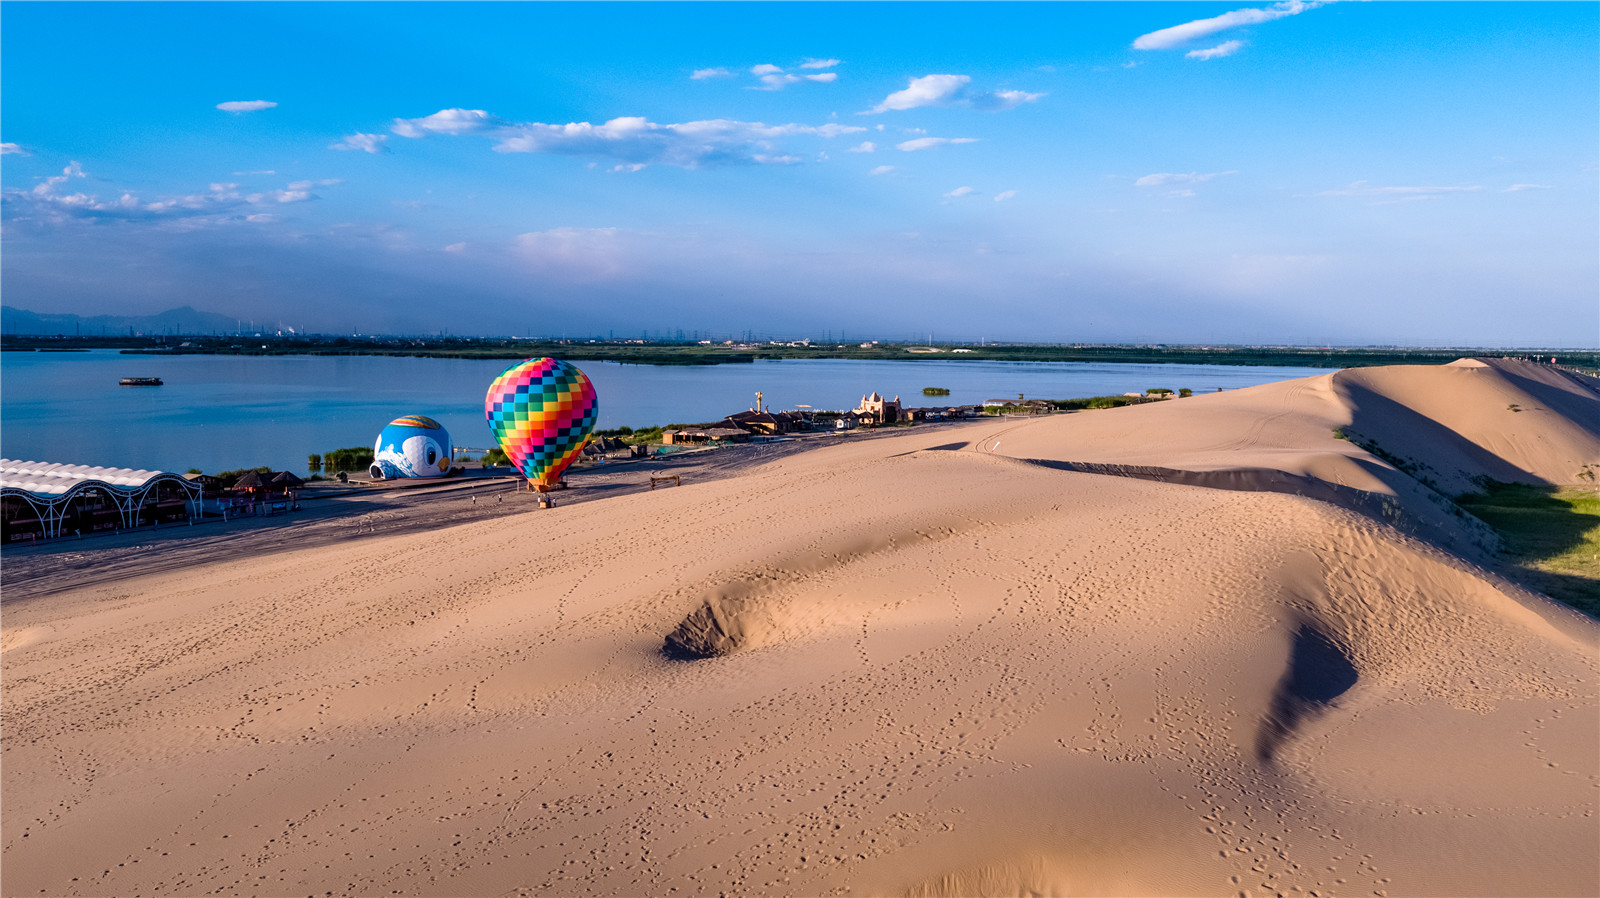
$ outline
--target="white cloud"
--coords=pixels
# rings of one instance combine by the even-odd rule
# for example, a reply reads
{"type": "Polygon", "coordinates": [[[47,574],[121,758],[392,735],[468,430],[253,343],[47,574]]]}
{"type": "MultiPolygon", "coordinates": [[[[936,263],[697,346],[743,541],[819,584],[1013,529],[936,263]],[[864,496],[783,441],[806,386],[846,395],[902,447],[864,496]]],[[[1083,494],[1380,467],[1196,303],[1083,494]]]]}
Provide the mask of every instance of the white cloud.
{"type": "Polygon", "coordinates": [[[819,126],[795,124],[775,125],[722,119],[671,124],[654,123],[642,117],[620,117],[598,125],[587,122],[561,124],[504,122],[480,110],[451,109],[421,119],[397,120],[396,132],[419,137],[430,133],[475,134],[495,141],[494,151],[506,153],[535,153],[592,157],[613,160],[617,171],[627,171],[658,164],[692,168],[721,164],[787,165],[802,161],[801,157],[781,150],[780,142],[788,138],[817,137],[826,139],[866,131],[864,127],[830,123],[819,126]]]}
{"type": "MultiPolygon", "coordinates": [[[[816,70],[831,68],[840,64],[841,60],[808,58],[798,65],[799,69],[812,72],[793,73],[776,64],[766,63],[751,66],[747,71],[758,80],[750,89],[770,91],[780,90],[790,85],[807,82],[820,83],[831,83],[839,80],[836,72],[821,72],[816,70]]],[[[736,73],[725,66],[694,70],[690,78],[697,80],[712,78],[733,77],[736,73]]]]}
{"type": "Polygon", "coordinates": [[[1245,46],[1244,42],[1239,40],[1229,40],[1215,47],[1190,51],[1185,54],[1186,58],[1205,60],[1224,57],[1232,55],[1245,46]]]}
{"type": "Polygon", "coordinates": [[[461,135],[480,132],[504,124],[483,110],[473,110],[458,108],[442,109],[428,116],[412,119],[396,118],[390,130],[403,137],[418,138],[431,134],[461,135]]]}
{"type": "Polygon", "coordinates": [[[1005,110],[1039,99],[1046,94],[1011,90],[991,92],[975,92],[970,90],[970,75],[934,74],[911,79],[906,89],[892,93],[874,108],[863,114],[872,114],[930,106],[963,106],[986,110],[1005,110]]]}
{"type": "Polygon", "coordinates": [[[887,175],[897,170],[895,166],[889,165],[880,165],[871,170],[868,174],[875,176],[887,175]]]}
{"type": "Polygon", "coordinates": [[[970,195],[975,192],[974,188],[967,186],[961,186],[943,195],[947,198],[957,198],[970,195]]]}
{"type": "Polygon", "coordinates": [[[1002,202],[1007,201],[1015,197],[1017,194],[1017,190],[1008,190],[998,193],[994,198],[994,202],[1002,202]]]}
{"type": "Polygon", "coordinates": [[[290,189],[282,189],[252,194],[245,197],[246,201],[253,204],[272,203],[282,204],[308,201],[316,197],[307,189],[294,190],[290,189]]]}
{"type": "Polygon", "coordinates": [[[972,99],[972,105],[976,108],[1002,110],[1011,109],[1026,103],[1035,101],[1046,95],[1045,93],[1035,93],[1016,90],[1003,90],[985,94],[976,95],[972,99]]]}
{"type": "Polygon", "coordinates": [[[276,174],[275,170],[256,170],[254,171],[239,171],[231,172],[235,176],[269,175],[276,174]]]}
{"type": "Polygon", "coordinates": [[[1205,173],[1192,172],[1188,173],[1159,173],[1151,174],[1141,177],[1135,181],[1135,186],[1142,187],[1153,187],[1174,184],[1182,184],[1201,183],[1222,176],[1237,174],[1237,170],[1230,170],[1221,172],[1205,173]]]}
{"type": "Polygon", "coordinates": [[[765,75],[760,79],[764,86],[757,89],[772,90],[777,90],[789,84],[805,81],[820,82],[826,83],[837,80],[837,73],[824,73],[815,75],[774,74],[765,75]]]}
{"type": "Polygon", "coordinates": [[[909,109],[923,106],[949,104],[970,82],[970,77],[962,75],[929,75],[919,78],[913,78],[907,88],[891,94],[871,111],[878,112],[909,109]]]}
{"type": "Polygon", "coordinates": [[[24,148],[17,144],[12,142],[4,142],[0,144],[0,155],[14,155],[31,156],[32,154],[24,148]]]}
{"type": "Polygon", "coordinates": [[[237,113],[251,112],[276,107],[277,103],[272,101],[258,100],[250,101],[229,101],[217,104],[216,108],[223,111],[237,113]]]}
{"type": "Polygon", "coordinates": [[[1482,186],[1382,186],[1372,185],[1366,181],[1356,181],[1343,188],[1332,189],[1319,192],[1317,196],[1346,196],[1372,198],[1383,202],[1375,204],[1383,204],[1421,200],[1435,199],[1449,194],[1482,191],[1482,186]]]}
{"type": "Polygon", "coordinates": [[[563,228],[520,234],[512,242],[516,254],[528,264],[547,273],[559,275],[578,281],[589,281],[614,277],[623,271],[621,235],[617,228],[563,228]]]}
{"type": "MultiPolygon", "coordinates": [[[[819,135],[828,138],[832,138],[849,134],[860,133],[868,129],[860,126],[849,126],[830,123],[810,129],[819,135]]],[[[808,126],[797,126],[792,125],[783,127],[810,127],[808,126]]]]}
{"type": "Polygon", "coordinates": [[[248,208],[298,202],[316,199],[311,187],[338,184],[338,180],[304,181],[294,182],[285,188],[244,195],[238,192],[238,184],[229,182],[210,183],[203,192],[146,201],[126,190],[111,200],[81,191],[67,192],[64,186],[75,180],[89,177],[75,160],[63,169],[62,174],[45,178],[29,191],[5,191],[4,199],[13,217],[28,218],[30,213],[41,219],[59,221],[71,218],[89,218],[154,221],[159,220],[218,221],[241,220],[255,222],[276,221],[277,217],[248,208]]]}
{"type": "Polygon", "coordinates": [[[790,84],[805,82],[831,83],[838,79],[837,73],[829,72],[814,74],[791,74],[774,65],[766,64],[753,67],[750,71],[757,76],[762,86],[754,88],[760,90],[779,90],[790,84]]]}
{"type": "Polygon", "coordinates": [[[1262,9],[1240,9],[1207,19],[1196,20],[1145,34],[1134,40],[1131,47],[1142,50],[1159,50],[1172,49],[1196,39],[1242,26],[1262,23],[1298,14],[1325,5],[1319,0],[1287,0],[1262,9]]]}
{"type": "Polygon", "coordinates": [[[1515,192],[1533,189],[1553,189],[1552,185],[1532,184],[1515,184],[1505,188],[1503,192],[1515,192]]]}
{"type": "Polygon", "coordinates": [[[450,253],[459,254],[465,251],[467,244],[463,241],[444,246],[443,250],[450,253]]]}
{"type": "Polygon", "coordinates": [[[387,152],[388,135],[363,133],[358,133],[345,137],[342,141],[330,145],[329,149],[348,151],[360,151],[372,154],[387,152]]]}
{"type": "Polygon", "coordinates": [[[31,191],[34,196],[53,196],[56,188],[74,178],[85,178],[86,175],[77,161],[71,161],[62,171],[61,175],[47,177],[31,191]]]}
{"type": "Polygon", "coordinates": [[[849,152],[862,153],[872,153],[876,151],[877,145],[871,141],[865,141],[854,147],[850,148],[849,152]]]}
{"type": "Polygon", "coordinates": [[[977,142],[976,138],[947,138],[925,137],[902,142],[896,145],[897,149],[908,152],[935,148],[947,145],[977,142]]]}

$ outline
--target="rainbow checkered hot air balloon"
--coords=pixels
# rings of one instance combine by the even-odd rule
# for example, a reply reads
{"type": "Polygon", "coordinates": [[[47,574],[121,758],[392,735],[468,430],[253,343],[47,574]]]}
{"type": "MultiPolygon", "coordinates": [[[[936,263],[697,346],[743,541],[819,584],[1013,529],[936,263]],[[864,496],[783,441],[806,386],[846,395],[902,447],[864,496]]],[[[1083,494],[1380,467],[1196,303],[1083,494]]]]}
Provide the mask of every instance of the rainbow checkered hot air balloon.
{"type": "Polygon", "coordinates": [[[561,474],[582,450],[596,422],[598,411],[597,395],[588,377],[573,365],[551,358],[528,359],[505,370],[489,387],[485,401],[485,415],[493,435],[516,468],[541,492],[558,482],[561,474]]]}

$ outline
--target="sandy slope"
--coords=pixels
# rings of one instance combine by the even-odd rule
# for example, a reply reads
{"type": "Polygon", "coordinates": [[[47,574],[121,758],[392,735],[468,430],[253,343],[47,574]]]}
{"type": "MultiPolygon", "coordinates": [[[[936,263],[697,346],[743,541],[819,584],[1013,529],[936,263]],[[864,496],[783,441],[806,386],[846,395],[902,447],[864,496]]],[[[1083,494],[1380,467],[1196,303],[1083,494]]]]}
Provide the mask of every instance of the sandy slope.
{"type": "Polygon", "coordinates": [[[1096,471],[1237,490],[1267,490],[1309,496],[1350,508],[1478,560],[1494,546],[1493,536],[1472,521],[1460,518],[1449,499],[1477,489],[1476,478],[1533,483],[1594,485],[1600,474],[1600,398],[1591,382],[1542,366],[1517,361],[1464,359],[1447,366],[1402,366],[1347,370],[1240,391],[1122,409],[1115,415],[1073,415],[994,434],[983,450],[1081,471],[1096,471]]]}
{"type": "Polygon", "coordinates": [[[1438,467],[1482,459],[1469,450],[1427,455],[1440,436],[1402,421],[1405,436],[1380,427],[1395,402],[1521,471],[1548,478],[1600,458],[1588,397],[1497,367],[1356,372],[1124,410],[926,430],[793,456],[738,478],[441,530],[167,573],[37,599],[4,609],[3,891],[42,894],[1023,894],[1596,895],[1599,626],[1496,579],[1442,548],[1478,539],[1387,465],[1330,434],[1339,425],[1438,467]],[[692,662],[663,656],[663,638],[710,601],[746,643],[740,652],[692,662]],[[1303,482],[1386,496],[1432,543],[1408,536],[1374,516],[1274,489],[1303,482]],[[1077,464],[1145,466],[1129,478],[1070,469],[1077,464]],[[1155,470],[1221,477],[1212,490],[1155,470]]]}

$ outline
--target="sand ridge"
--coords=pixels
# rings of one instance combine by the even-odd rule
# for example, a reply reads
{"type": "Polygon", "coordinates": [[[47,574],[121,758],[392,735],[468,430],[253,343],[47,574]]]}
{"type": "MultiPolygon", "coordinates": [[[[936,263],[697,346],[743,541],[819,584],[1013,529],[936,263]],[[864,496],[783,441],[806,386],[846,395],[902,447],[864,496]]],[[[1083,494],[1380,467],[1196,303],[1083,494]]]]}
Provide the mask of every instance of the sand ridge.
{"type": "MultiPolygon", "coordinates": [[[[1393,467],[1330,433],[1347,411],[1337,375],[1208,397],[1032,421],[990,421],[802,453],[730,479],[467,525],[166,572],[49,596],[4,611],[3,887],[6,894],[552,894],[1571,895],[1600,893],[1595,834],[1600,626],[1500,580],[1429,532],[1407,533],[1379,515],[1281,491],[1227,489],[1070,469],[1077,462],[1225,471],[1225,461],[1302,476],[1342,471],[1350,489],[1382,490],[1393,467]],[[667,635],[713,599],[761,616],[761,637],[719,656],[686,662],[662,652],[667,635]]],[[[1534,439],[1496,444],[1493,451],[1536,473],[1568,451],[1534,439]]],[[[1357,385],[1391,397],[1411,388],[1403,368],[1357,385]]],[[[1391,499],[1414,517],[1432,500],[1395,490],[1391,499]]]]}
{"type": "Polygon", "coordinates": [[[1600,395],[1586,379],[1532,363],[1493,359],[1464,361],[1451,365],[1351,369],[1239,391],[1115,410],[1117,415],[1071,415],[1017,426],[993,436],[983,450],[1070,469],[1228,489],[1271,491],[1303,495],[1356,510],[1476,560],[1485,561],[1495,549],[1495,537],[1474,520],[1460,515],[1450,500],[1477,489],[1480,479],[1565,485],[1592,485],[1600,474],[1600,395]]]}

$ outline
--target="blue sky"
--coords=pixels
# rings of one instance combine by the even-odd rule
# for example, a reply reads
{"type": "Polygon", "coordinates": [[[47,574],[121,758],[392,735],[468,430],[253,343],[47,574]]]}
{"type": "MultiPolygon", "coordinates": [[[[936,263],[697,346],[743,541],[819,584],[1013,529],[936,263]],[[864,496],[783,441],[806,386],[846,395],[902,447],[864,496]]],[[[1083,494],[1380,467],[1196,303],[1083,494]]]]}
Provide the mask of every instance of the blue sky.
{"type": "Polygon", "coordinates": [[[966,340],[1360,343],[1595,346],[1600,340],[1600,8],[1591,3],[1224,3],[206,4],[0,3],[0,186],[4,192],[0,282],[6,304],[41,312],[144,314],[182,305],[315,331],[590,335],[672,331],[966,340]]]}

